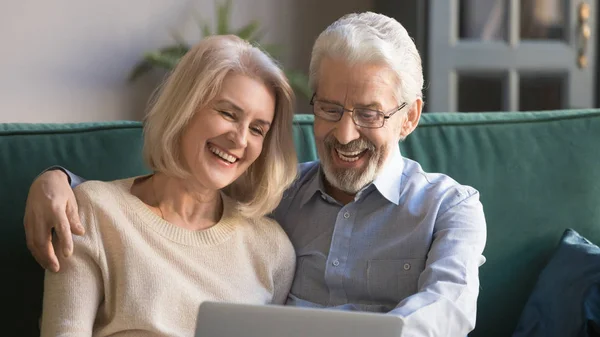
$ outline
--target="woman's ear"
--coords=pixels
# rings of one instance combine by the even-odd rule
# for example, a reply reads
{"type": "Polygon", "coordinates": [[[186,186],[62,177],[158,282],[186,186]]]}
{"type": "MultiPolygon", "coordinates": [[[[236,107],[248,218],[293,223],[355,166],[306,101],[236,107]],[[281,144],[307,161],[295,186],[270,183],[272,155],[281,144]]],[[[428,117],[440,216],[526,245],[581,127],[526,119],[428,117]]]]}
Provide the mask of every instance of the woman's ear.
{"type": "Polygon", "coordinates": [[[423,101],[421,98],[417,98],[408,109],[409,109],[406,115],[406,119],[403,124],[400,130],[400,139],[403,140],[410,134],[415,130],[419,122],[422,110],[423,105],[423,101]]]}

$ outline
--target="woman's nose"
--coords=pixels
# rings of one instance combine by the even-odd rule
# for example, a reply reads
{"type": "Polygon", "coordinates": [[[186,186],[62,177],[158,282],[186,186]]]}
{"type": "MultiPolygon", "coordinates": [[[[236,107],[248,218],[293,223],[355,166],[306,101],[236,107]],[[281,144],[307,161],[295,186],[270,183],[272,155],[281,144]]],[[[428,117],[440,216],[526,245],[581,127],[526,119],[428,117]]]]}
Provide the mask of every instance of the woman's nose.
{"type": "Polygon", "coordinates": [[[231,131],[228,135],[230,140],[237,146],[235,147],[245,148],[247,145],[248,132],[248,128],[244,126],[240,126],[231,131]]]}

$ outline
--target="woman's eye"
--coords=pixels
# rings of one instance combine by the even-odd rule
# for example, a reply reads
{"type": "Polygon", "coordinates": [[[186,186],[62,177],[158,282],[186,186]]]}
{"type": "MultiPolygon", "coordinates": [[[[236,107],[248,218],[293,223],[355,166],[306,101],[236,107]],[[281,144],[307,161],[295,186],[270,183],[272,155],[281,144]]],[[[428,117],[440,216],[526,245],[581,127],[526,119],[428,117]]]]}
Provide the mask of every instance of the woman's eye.
{"type": "Polygon", "coordinates": [[[263,132],[262,128],[256,127],[252,127],[251,129],[251,133],[252,132],[257,135],[262,136],[264,136],[264,130],[263,132]]]}
{"type": "Polygon", "coordinates": [[[231,113],[227,111],[223,110],[217,110],[221,115],[229,119],[233,119],[235,118],[234,114],[231,113]]]}

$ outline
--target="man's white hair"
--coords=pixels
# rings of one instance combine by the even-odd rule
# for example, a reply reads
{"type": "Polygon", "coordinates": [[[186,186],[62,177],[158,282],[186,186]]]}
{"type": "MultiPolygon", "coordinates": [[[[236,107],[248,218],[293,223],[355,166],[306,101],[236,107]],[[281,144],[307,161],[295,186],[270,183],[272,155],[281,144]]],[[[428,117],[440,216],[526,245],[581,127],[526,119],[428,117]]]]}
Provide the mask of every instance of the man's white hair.
{"type": "Polygon", "coordinates": [[[369,63],[384,64],[390,67],[397,75],[398,90],[397,94],[401,100],[411,106],[418,97],[422,98],[423,78],[421,59],[414,42],[404,27],[397,21],[384,15],[371,12],[345,15],[332,24],[320,34],[314,45],[311,58],[309,79],[312,90],[316,93],[318,84],[320,64],[323,58],[328,57],[344,61],[352,65],[359,63],[369,63]]]}

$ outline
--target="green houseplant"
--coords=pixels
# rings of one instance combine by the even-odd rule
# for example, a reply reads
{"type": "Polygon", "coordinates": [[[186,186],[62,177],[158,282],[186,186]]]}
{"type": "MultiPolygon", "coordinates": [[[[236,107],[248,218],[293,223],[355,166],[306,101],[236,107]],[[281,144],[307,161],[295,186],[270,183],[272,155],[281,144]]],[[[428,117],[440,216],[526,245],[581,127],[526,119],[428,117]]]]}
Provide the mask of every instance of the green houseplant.
{"type": "MultiPolygon", "coordinates": [[[[209,23],[201,19],[196,20],[201,31],[201,37],[216,35],[233,34],[255,45],[276,59],[281,55],[281,47],[273,44],[260,44],[263,33],[260,29],[260,25],[255,19],[239,29],[232,29],[229,23],[232,3],[231,0],[226,0],[216,6],[217,28],[213,31],[209,23]]],[[[177,32],[172,32],[172,36],[174,40],[174,44],[152,51],[145,53],[142,60],[136,64],[129,76],[129,81],[134,81],[151,70],[156,69],[161,69],[169,71],[173,69],[183,55],[189,50],[190,46],[177,32]]],[[[312,94],[308,84],[308,78],[305,73],[295,70],[283,69],[297,95],[301,95],[309,99],[312,94]]]]}

